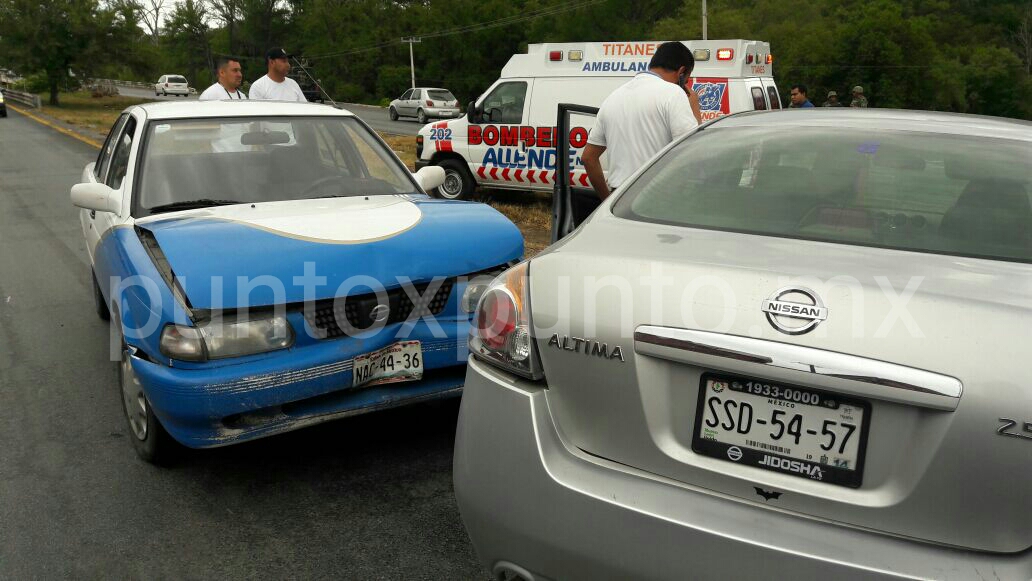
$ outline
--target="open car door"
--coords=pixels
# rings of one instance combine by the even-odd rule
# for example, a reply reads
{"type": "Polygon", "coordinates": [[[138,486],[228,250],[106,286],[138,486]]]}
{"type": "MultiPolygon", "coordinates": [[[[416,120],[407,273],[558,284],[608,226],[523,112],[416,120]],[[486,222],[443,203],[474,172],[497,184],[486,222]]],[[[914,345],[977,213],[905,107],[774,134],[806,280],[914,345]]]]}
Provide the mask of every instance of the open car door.
{"type": "MultiPolygon", "coordinates": [[[[575,230],[600,204],[600,199],[592,188],[576,186],[571,178],[574,163],[570,151],[571,117],[576,116],[582,118],[586,117],[593,121],[598,112],[598,108],[573,104],[559,103],[557,117],[556,152],[557,178],[555,182],[553,194],[553,213],[551,242],[556,242],[575,230]],[[562,180],[559,176],[566,176],[562,180]]],[[[580,152],[576,152],[576,157],[579,162],[580,152]]]]}

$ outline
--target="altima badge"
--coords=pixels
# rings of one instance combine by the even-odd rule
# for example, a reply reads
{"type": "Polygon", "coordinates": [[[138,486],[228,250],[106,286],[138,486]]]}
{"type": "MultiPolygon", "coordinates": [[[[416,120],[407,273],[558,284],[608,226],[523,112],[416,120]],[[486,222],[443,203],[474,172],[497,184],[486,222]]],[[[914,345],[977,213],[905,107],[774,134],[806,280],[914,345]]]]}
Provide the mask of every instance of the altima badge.
{"type": "Polygon", "coordinates": [[[810,331],[823,321],[827,319],[828,311],[820,297],[813,291],[804,287],[785,287],[772,294],[770,298],[763,301],[761,310],[765,313],[768,321],[776,330],[789,335],[800,335],[810,331]]]}

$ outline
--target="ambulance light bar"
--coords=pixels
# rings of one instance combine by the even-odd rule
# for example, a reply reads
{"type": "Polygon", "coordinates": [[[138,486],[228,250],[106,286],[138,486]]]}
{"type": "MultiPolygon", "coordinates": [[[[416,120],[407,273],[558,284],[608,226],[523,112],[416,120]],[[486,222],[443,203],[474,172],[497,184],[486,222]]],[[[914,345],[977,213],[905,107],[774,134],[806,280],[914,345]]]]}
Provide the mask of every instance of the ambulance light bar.
{"type": "Polygon", "coordinates": [[[549,51],[549,61],[561,61],[563,58],[563,51],[549,51]]]}
{"type": "Polygon", "coordinates": [[[583,50],[570,50],[568,53],[568,60],[578,62],[583,60],[583,50]]]}
{"type": "Polygon", "coordinates": [[[772,54],[767,54],[766,57],[766,64],[772,64],[773,62],[773,58],[772,54]]]}
{"type": "Polygon", "coordinates": [[[716,56],[717,60],[722,61],[729,61],[734,59],[734,49],[730,48],[722,48],[717,50],[716,56]]]}
{"type": "Polygon", "coordinates": [[[702,61],[706,61],[710,60],[711,53],[709,49],[695,49],[693,52],[693,56],[696,62],[702,61]]]}
{"type": "Polygon", "coordinates": [[[749,53],[748,53],[745,60],[746,64],[752,64],[753,62],[753,54],[749,53]]]}

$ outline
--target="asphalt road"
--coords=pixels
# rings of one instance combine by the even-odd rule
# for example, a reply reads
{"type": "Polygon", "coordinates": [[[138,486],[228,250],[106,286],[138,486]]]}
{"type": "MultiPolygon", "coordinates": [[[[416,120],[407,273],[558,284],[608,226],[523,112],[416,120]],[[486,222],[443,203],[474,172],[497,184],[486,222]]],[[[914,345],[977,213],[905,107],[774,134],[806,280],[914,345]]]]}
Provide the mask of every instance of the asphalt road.
{"type": "Polygon", "coordinates": [[[386,108],[351,103],[343,104],[339,103],[339,105],[360,117],[375,130],[386,133],[415,136],[423,126],[414,118],[402,117],[395,121],[390,121],[386,108]]]}
{"type": "Polygon", "coordinates": [[[357,417],[255,442],[213,450],[189,451],[172,468],[157,468],[139,461],[132,450],[119,399],[113,364],[107,361],[107,326],[93,314],[86,250],[67,192],[96,151],[13,112],[0,125],[0,347],[0,578],[239,578],[484,579],[458,515],[451,484],[451,464],[457,400],[357,417]]]}

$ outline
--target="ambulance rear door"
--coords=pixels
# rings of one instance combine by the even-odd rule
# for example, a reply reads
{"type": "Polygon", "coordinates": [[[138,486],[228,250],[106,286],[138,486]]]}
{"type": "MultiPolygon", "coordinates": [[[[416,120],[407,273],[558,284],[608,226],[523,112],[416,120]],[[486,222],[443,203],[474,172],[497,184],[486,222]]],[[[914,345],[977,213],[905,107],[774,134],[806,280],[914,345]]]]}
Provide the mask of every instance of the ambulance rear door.
{"type": "MultiPolygon", "coordinates": [[[[529,96],[535,81],[530,78],[505,78],[497,81],[476,104],[476,110],[468,126],[468,159],[471,172],[478,184],[490,187],[507,187],[513,185],[513,179],[517,171],[526,166],[526,153],[521,150],[521,135],[526,135],[530,104],[529,96]]],[[[520,171],[521,178],[524,172],[520,171]]]]}
{"type": "MultiPolygon", "coordinates": [[[[559,171],[556,146],[558,142],[557,113],[562,102],[590,108],[597,108],[616,89],[632,79],[631,75],[611,76],[550,77],[536,79],[534,88],[532,107],[530,113],[530,122],[535,130],[534,139],[523,143],[527,156],[528,170],[535,181],[534,189],[552,189],[559,171]]],[[[569,162],[567,177],[576,186],[589,187],[581,156],[587,143],[587,136],[594,123],[595,115],[571,115],[567,128],[567,155],[569,162]]]]}
{"type": "Polygon", "coordinates": [[[770,110],[776,110],[782,108],[779,93],[773,78],[768,77],[760,79],[766,95],[770,110]]]}

